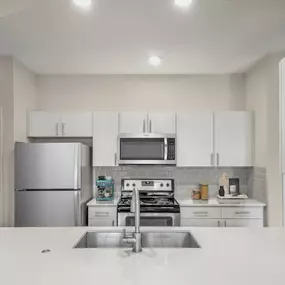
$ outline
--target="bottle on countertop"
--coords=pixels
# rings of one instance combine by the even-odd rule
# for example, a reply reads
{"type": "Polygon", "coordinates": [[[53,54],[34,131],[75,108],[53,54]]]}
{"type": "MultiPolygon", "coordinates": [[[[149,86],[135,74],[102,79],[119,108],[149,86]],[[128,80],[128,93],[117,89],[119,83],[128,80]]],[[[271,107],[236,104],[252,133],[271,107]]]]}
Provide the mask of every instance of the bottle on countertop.
{"type": "Polygon", "coordinates": [[[219,192],[219,196],[224,197],[225,195],[225,191],[223,186],[220,186],[219,192]]]}
{"type": "Polygon", "coordinates": [[[223,173],[219,179],[219,186],[223,186],[225,194],[224,194],[225,196],[229,194],[229,175],[227,173],[223,173]]]}

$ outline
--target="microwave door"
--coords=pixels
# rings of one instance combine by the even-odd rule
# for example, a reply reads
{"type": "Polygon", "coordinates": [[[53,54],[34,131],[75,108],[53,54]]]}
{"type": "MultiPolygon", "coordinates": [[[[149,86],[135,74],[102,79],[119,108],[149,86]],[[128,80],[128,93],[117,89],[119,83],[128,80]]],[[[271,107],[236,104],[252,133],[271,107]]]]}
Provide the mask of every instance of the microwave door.
{"type": "Polygon", "coordinates": [[[119,143],[120,155],[120,159],[119,164],[159,164],[167,158],[167,149],[165,146],[165,138],[122,138],[119,143]]]}

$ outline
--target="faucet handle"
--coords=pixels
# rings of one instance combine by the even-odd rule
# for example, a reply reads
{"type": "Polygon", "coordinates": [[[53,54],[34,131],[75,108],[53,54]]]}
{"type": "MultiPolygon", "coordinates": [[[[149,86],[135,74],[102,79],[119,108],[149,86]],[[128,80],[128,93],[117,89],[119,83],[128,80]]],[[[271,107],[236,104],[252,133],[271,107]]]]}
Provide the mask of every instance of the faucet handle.
{"type": "Polygon", "coordinates": [[[129,238],[133,237],[133,234],[131,233],[127,234],[126,229],[125,227],[123,230],[123,238],[129,238]]]}

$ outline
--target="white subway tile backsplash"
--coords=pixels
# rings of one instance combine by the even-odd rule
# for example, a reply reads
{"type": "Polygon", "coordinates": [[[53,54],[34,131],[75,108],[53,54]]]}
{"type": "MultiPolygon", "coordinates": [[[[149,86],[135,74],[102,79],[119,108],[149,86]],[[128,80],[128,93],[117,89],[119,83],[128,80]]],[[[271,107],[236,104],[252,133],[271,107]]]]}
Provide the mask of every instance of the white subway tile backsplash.
{"type": "Polygon", "coordinates": [[[119,167],[94,167],[94,182],[99,175],[112,176],[114,180],[116,189],[116,194],[119,195],[121,182],[121,178],[128,177],[153,178],[174,178],[176,183],[176,188],[175,193],[176,197],[181,199],[190,197],[193,188],[197,186],[200,183],[209,184],[209,196],[216,196],[218,192],[218,180],[222,173],[226,172],[230,177],[239,178],[240,180],[240,190],[245,193],[251,194],[251,191],[248,191],[250,184],[250,179],[252,179],[253,168],[248,167],[244,168],[202,168],[204,167],[196,168],[184,168],[164,166],[123,166],[119,167]]]}

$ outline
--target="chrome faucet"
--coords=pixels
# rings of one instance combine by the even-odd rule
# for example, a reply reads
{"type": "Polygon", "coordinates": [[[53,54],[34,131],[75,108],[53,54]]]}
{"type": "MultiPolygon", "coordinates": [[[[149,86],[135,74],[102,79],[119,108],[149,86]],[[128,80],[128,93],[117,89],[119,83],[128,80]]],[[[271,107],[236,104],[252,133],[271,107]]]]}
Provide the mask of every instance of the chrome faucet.
{"type": "Polygon", "coordinates": [[[123,233],[123,242],[126,243],[133,244],[133,252],[138,253],[142,251],[141,239],[140,224],[140,196],[139,191],[136,187],[135,189],[133,189],[132,199],[131,206],[131,212],[135,212],[135,231],[131,236],[127,236],[126,233],[126,229],[124,229],[123,233]]]}

